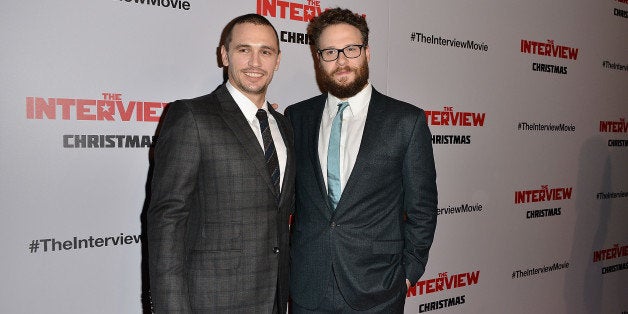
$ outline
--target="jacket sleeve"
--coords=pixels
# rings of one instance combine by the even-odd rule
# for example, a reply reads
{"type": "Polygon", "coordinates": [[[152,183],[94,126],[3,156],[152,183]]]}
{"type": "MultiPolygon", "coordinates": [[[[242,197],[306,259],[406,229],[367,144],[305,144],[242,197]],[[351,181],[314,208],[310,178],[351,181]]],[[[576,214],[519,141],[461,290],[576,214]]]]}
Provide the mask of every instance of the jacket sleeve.
{"type": "Polygon", "coordinates": [[[155,149],[155,159],[151,193],[151,200],[147,216],[147,224],[150,284],[152,301],[156,313],[190,313],[190,307],[186,275],[187,271],[185,262],[187,249],[186,237],[188,230],[188,219],[194,199],[200,158],[200,147],[197,129],[192,113],[185,103],[175,102],[169,106],[155,149]]]}
{"type": "Polygon", "coordinates": [[[433,241],[437,219],[437,198],[436,175],[433,152],[431,141],[431,134],[426,121],[424,111],[421,110],[415,122],[410,141],[404,158],[403,169],[404,205],[406,216],[404,231],[405,240],[404,251],[404,265],[407,279],[414,285],[424,273],[428,258],[428,254],[433,241]]]}

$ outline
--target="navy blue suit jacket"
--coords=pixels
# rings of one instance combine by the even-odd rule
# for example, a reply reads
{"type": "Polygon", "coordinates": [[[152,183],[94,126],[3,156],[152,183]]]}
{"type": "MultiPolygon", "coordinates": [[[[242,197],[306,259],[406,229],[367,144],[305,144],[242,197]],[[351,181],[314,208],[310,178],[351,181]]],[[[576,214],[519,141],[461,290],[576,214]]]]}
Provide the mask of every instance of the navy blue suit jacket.
{"type": "Polygon", "coordinates": [[[292,299],[301,306],[312,309],[317,308],[332,277],[332,267],[339,287],[346,300],[353,308],[364,310],[393,298],[406,289],[405,278],[415,284],[424,272],[435,231],[437,216],[437,198],[436,177],[430,131],[427,125],[424,111],[414,106],[383,95],[374,89],[370,101],[362,140],[356,162],[335,211],[330,208],[318,154],[319,129],[327,94],[323,94],[293,105],[286,109],[286,115],[292,123],[297,167],[295,221],[291,244],[291,272],[290,289],[292,299]]]}

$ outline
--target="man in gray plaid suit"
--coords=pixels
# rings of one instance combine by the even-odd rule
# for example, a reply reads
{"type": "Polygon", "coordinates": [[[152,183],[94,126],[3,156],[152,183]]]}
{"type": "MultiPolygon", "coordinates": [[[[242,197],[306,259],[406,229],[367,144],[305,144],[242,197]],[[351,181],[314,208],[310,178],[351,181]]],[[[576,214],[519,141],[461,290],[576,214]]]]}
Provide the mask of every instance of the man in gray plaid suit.
{"type": "Polygon", "coordinates": [[[279,66],[280,54],[277,32],[267,19],[257,14],[247,14],[234,19],[225,28],[220,51],[223,65],[228,67],[228,81],[209,94],[194,99],[180,100],[169,105],[156,147],[151,201],[147,216],[150,284],[155,313],[285,313],[288,296],[289,269],[288,224],[290,210],[294,203],[294,185],[295,167],[291,128],[283,116],[275,111],[266,100],[266,90],[279,66]]]}

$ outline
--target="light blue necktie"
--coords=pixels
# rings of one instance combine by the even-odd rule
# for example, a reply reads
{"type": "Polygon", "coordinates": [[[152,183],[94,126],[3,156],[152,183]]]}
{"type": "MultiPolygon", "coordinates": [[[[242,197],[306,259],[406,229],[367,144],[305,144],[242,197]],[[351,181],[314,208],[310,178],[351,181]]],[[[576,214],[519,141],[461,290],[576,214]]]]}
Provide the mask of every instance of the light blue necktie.
{"type": "Polygon", "coordinates": [[[342,102],[338,104],[338,110],[336,115],[333,120],[329,140],[327,162],[327,178],[329,199],[333,210],[335,210],[340,199],[341,193],[340,168],[340,143],[342,124],[343,112],[345,108],[349,106],[349,102],[342,102]]]}

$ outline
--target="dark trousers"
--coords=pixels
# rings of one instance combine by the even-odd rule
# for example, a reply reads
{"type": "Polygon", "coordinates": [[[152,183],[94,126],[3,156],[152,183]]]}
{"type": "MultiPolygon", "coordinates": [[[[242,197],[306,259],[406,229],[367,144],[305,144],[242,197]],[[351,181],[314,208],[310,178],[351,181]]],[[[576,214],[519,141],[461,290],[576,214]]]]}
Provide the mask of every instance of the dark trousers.
{"type": "Polygon", "coordinates": [[[307,309],[292,300],[292,314],[312,314],[335,313],[358,313],[362,314],[371,313],[384,313],[388,314],[393,313],[403,313],[406,299],[406,289],[401,287],[400,287],[398,296],[367,310],[361,311],[353,309],[345,300],[340,291],[334,276],[329,280],[328,279],[329,284],[326,292],[318,308],[314,310],[307,309]]]}

